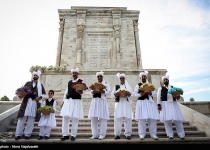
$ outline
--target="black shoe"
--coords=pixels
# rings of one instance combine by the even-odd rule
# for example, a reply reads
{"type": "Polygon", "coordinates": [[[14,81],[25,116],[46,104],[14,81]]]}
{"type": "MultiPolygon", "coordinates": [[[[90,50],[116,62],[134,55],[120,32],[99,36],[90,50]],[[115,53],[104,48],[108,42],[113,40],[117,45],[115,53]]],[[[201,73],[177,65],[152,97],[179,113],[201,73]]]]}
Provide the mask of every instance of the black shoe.
{"type": "Polygon", "coordinates": [[[18,136],[14,138],[16,139],[14,140],[18,140],[22,137],[18,136]]]}
{"type": "Polygon", "coordinates": [[[115,140],[120,139],[120,136],[115,136],[114,138],[115,140]]]}
{"type": "Polygon", "coordinates": [[[75,137],[71,136],[71,141],[75,141],[75,137]]]}
{"type": "Polygon", "coordinates": [[[30,137],[26,136],[25,135],[25,139],[30,139],[30,137]]]}
{"type": "Polygon", "coordinates": [[[126,136],[127,141],[128,140],[131,140],[131,136],[126,136]]]}
{"type": "Polygon", "coordinates": [[[48,139],[50,138],[46,136],[43,138],[48,139]]]}
{"type": "Polygon", "coordinates": [[[40,140],[44,138],[42,136],[38,136],[40,137],[36,140],[40,140]]]}
{"type": "Polygon", "coordinates": [[[60,138],[62,142],[63,141],[67,139],[69,139],[69,136],[62,136],[64,137],[60,138]]]}

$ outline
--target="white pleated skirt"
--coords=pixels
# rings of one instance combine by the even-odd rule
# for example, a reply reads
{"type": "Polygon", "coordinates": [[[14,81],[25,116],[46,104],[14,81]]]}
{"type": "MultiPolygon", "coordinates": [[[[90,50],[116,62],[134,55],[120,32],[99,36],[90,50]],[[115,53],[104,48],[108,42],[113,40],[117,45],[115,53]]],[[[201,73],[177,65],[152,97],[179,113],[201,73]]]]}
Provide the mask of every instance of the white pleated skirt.
{"type": "Polygon", "coordinates": [[[104,119],[109,120],[109,113],[108,104],[106,99],[98,98],[93,98],[91,102],[89,111],[88,118],[96,117],[104,119]]]}
{"type": "Polygon", "coordinates": [[[37,108],[37,102],[36,101],[31,99],[32,98],[29,98],[27,104],[25,111],[24,116],[28,116],[35,117],[36,116],[37,108]]]}
{"type": "Polygon", "coordinates": [[[150,100],[144,99],[146,100],[137,100],[136,104],[135,115],[135,120],[138,121],[140,119],[152,119],[159,120],[160,118],[160,116],[156,105],[153,99],[150,98],[150,100]]]}
{"type": "Polygon", "coordinates": [[[74,100],[71,98],[67,99],[65,99],[61,110],[60,116],[74,118],[83,119],[84,117],[83,107],[82,100],[78,99],[74,99],[74,100]]]}
{"type": "Polygon", "coordinates": [[[126,100],[128,99],[126,98],[120,98],[119,102],[115,102],[115,107],[114,116],[115,118],[119,118],[124,117],[133,119],[132,114],[133,116],[132,111],[132,107],[130,102],[126,100]]]}
{"type": "Polygon", "coordinates": [[[39,120],[38,126],[43,126],[56,127],[56,120],[55,113],[50,113],[50,114],[46,116],[42,114],[41,115],[40,122],[39,120]]]}
{"type": "Polygon", "coordinates": [[[173,120],[178,121],[184,121],[185,119],[183,115],[177,102],[175,101],[169,102],[171,101],[162,101],[161,104],[162,110],[160,112],[160,120],[161,122],[170,120],[175,121],[173,120]]]}

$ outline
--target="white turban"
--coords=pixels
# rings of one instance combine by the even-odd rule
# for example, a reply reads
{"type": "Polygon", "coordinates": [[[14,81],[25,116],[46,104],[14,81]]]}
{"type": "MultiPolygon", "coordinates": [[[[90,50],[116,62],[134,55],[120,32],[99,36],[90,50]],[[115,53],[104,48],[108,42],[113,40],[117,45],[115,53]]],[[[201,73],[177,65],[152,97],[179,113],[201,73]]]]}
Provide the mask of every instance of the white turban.
{"type": "Polygon", "coordinates": [[[96,73],[96,78],[99,74],[100,75],[104,76],[104,72],[101,71],[96,73]]]}
{"type": "Polygon", "coordinates": [[[162,77],[162,82],[165,78],[169,80],[169,75],[166,75],[162,77]]]}
{"type": "Polygon", "coordinates": [[[148,71],[143,71],[145,72],[140,72],[139,76],[141,79],[142,75],[148,76],[146,75],[148,75],[148,71]]]}
{"type": "Polygon", "coordinates": [[[115,75],[119,78],[123,76],[124,78],[125,76],[125,74],[123,73],[118,73],[115,75]]]}
{"type": "Polygon", "coordinates": [[[37,73],[36,71],[33,71],[32,75],[34,76],[35,74],[40,77],[41,73],[38,69],[37,73]]]}
{"type": "Polygon", "coordinates": [[[73,69],[71,69],[71,73],[75,72],[79,73],[79,69],[77,68],[73,69]]]}

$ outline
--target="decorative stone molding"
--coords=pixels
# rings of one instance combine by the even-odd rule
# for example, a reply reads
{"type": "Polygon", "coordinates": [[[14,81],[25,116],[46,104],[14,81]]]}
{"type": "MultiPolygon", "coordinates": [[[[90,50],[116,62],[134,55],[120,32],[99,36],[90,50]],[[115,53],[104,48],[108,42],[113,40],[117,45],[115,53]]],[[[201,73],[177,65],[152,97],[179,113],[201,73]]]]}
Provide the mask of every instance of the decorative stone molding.
{"type": "MultiPolygon", "coordinates": [[[[77,34],[79,39],[81,37],[82,39],[84,28],[86,26],[82,25],[77,25],[77,34]]],[[[80,43],[79,42],[79,44],[80,44],[80,43]]]]}
{"type": "Polygon", "coordinates": [[[119,38],[120,36],[120,25],[114,25],[114,31],[115,35],[114,33],[115,37],[115,38],[119,38]]]}

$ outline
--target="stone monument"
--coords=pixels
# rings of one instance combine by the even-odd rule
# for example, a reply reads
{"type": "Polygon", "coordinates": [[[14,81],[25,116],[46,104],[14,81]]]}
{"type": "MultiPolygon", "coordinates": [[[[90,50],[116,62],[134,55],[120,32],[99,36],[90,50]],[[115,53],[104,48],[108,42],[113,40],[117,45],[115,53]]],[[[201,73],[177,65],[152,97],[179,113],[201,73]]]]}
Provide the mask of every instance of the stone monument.
{"type": "MultiPolygon", "coordinates": [[[[104,71],[104,78],[110,85],[112,91],[113,87],[120,82],[116,75],[118,73],[126,73],[126,79],[134,90],[136,84],[139,83],[139,72],[146,70],[149,72],[148,77],[148,81],[154,84],[158,88],[161,84],[161,78],[167,71],[164,69],[143,69],[142,64],[141,52],[139,36],[138,23],[140,11],[138,10],[129,10],[125,7],[90,7],[72,6],[71,9],[58,9],[60,23],[56,61],[55,65],[60,66],[67,65],[67,69],[64,71],[46,71],[42,72],[41,81],[47,90],[52,89],[56,91],[55,95],[59,101],[62,101],[64,92],[67,86],[68,82],[72,77],[70,70],[76,67],[80,69],[79,77],[89,86],[97,80],[95,74],[97,71],[104,71]]],[[[91,100],[88,90],[83,97],[85,102],[90,102],[91,100]]],[[[114,106],[114,100],[110,100],[110,107],[114,106]]],[[[87,103],[87,109],[89,108],[89,104],[87,103]]]]}

